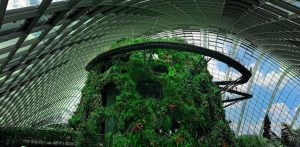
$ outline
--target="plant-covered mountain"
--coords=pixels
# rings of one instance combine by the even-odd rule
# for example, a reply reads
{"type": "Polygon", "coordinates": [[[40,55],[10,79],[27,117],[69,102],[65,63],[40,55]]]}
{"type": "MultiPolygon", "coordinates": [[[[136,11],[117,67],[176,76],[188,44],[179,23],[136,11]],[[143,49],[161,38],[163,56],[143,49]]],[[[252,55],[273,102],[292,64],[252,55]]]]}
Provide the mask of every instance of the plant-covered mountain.
{"type": "MultiPolygon", "coordinates": [[[[221,94],[219,88],[212,82],[212,78],[207,69],[207,60],[201,55],[185,52],[160,49],[150,50],[138,51],[112,57],[100,63],[96,63],[91,71],[89,72],[86,84],[82,91],[82,98],[76,113],[69,121],[71,127],[75,128],[82,133],[81,144],[92,146],[98,138],[99,134],[105,134],[105,146],[112,146],[190,146],[210,145],[219,146],[229,146],[233,145],[234,135],[225,119],[225,115],[221,99],[221,94]]],[[[112,45],[113,48],[131,44],[149,41],[154,41],[149,39],[139,38],[134,40],[124,39],[119,41],[112,45]]],[[[180,42],[184,43],[184,41],[176,38],[171,38],[167,39],[155,39],[155,41],[165,41],[180,42]]]]}

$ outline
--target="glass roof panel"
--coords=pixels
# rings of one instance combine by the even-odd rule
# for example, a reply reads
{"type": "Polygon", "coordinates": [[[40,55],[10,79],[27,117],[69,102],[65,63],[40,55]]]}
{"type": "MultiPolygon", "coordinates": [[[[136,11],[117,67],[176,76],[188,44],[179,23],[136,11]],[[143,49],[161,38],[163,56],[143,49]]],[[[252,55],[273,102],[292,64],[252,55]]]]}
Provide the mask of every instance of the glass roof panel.
{"type": "Polygon", "coordinates": [[[2,49],[10,46],[15,45],[19,38],[15,38],[15,39],[8,40],[0,43],[0,49],[2,49]]]}
{"type": "Polygon", "coordinates": [[[27,51],[30,47],[32,45],[28,45],[23,47],[22,47],[17,50],[16,54],[21,53],[19,52],[27,51]]]}
{"type": "Polygon", "coordinates": [[[14,78],[12,78],[8,79],[6,82],[5,80],[5,84],[8,84],[13,81],[11,80],[14,78]]]}
{"type": "MultiPolygon", "coordinates": [[[[78,30],[76,29],[72,31],[69,35],[71,35],[76,31],[78,30]]],[[[75,37],[75,36],[74,35],[74,37],[75,37]]]]}
{"type": "Polygon", "coordinates": [[[19,20],[15,22],[6,23],[2,25],[0,31],[10,30],[13,29],[17,29],[23,25],[25,21],[24,18],[23,20],[19,20]]]}
{"type": "Polygon", "coordinates": [[[64,1],[67,1],[65,0],[52,0],[52,3],[64,1]]]}
{"type": "Polygon", "coordinates": [[[78,20],[77,20],[73,22],[66,28],[71,28],[72,27],[80,21],[78,20]]]}
{"type": "Polygon", "coordinates": [[[296,0],[284,0],[284,1],[293,5],[300,8],[300,1],[296,0]]]}
{"type": "Polygon", "coordinates": [[[43,1],[41,0],[9,0],[8,3],[6,10],[18,9],[21,8],[33,6],[37,6],[43,1]]]}
{"type": "Polygon", "coordinates": [[[38,23],[43,23],[43,24],[47,22],[52,16],[52,14],[44,14],[46,15],[41,15],[43,16],[39,19],[38,23]]]}
{"type": "Polygon", "coordinates": [[[0,78],[0,82],[1,82],[5,79],[6,75],[5,75],[1,77],[0,78]]]}
{"type": "Polygon", "coordinates": [[[38,46],[42,45],[43,44],[49,40],[49,38],[48,38],[46,39],[45,39],[40,42],[39,42],[38,46]]]}
{"type": "Polygon", "coordinates": [[[85,24],[89,23],[92,19],[93,21],[93,18],[91,18],[84,22],[84,24],[85,24]]]}
{"type": "Polygon", "coordinates": [[[266,4],[276,8],[285,12],[289,14],[293,14],[294,13],[288,10],[273,4],[269,2],[266,2],[266,4]]]}
{"type": "Polygon", "coordinates": [[[20,69],[18,70],[14,72],[13,72],[12,76],[16,75],[17,74],[22,70],[20,69]]]}
{"type": "Polygon", "coordinates": [[[42,31],[37,31],[39,32],[36,32],[29,34],[25,40],[26,41],[34,39],[40,36],[41,32],[42,31]]]}
{"type": "MultiPolygon", "coordinates": [[[[53,95],[57,90],[75,87],[79,89],[84,85],[84,65],[97,54],[107,50],[110,43],[123,37],[147,36],[144,32],[151,34],[159,33],[153,36],[176,36],[186,38],[189,43],[209,48],[227,55],[238,61],[253,72],[251,82],[236,87],[239,91],[248,92],[254,95],[250,100],[226,107],[226,118],[231,121],[232,129],[238,134],[260,134],[262,118],[268,113],[273,125],[272,130],[275,134],[280,135],[280,123],[293,121],[292,126],[296,127],[300,126],[300,98],[300,91],[299,86],[300,82],[298,57],[299,39],[299,18],[298,14],[300,6],[300,0],[277,0],[253,2],[242,0],[225,0],[226,2],[214,0],[209,2],[205,1],[196,1],[182,4],[178,1],[155,3],[149,0],[118,0],[129,6],[142,7],[142,11],[131,11],[119,9],[121,13],[115,13],[109,10],[104,13],[99,13],[92,17],[87,15],[88,13],[75,13],[82,15],[75,20],[64,17],[58,20],[53,26],[55,26],[29,54],[30,43],[41,35],[41,29],[47,29],[49,18],[55,17],[57,13],[61,12],[71,14],[80,7],[72,7],[66,11],[64,4],[70,0],[52,0],[52,8],[42,13],[35,13],[28,9],[39,7],[43,0],[9,0],[7,10],[13,10],[5,14],[0,30],[0,64],[8,69],[14,66],[18,68],[11,68],[13,78],[8,76],[5,72],[1,73],[0,82],[4,82],[16,85],[27,80],[32,76],[36,76],[66,59],[71,60],[75,63],[54,70],[42,76],[25,83],[20,89],[14,92],[10,92],[4,97],[0,97],[0,121],[6,125],[15,125],[11,118],[17,118],[16,125],[29,125],[33,119],[20,117],[24,114],[36,117],[41,114],[34,114],[32,110],[27,110],[30,106],[30,102],[35,102],[45,97],[50,97],[46,100],[56,99],[58,95],[53,95]],[[11,50],[13,50],[21,35],[27,35],[30,30],[30,33],[25,40],[26,44],[18,48],[13,58],[7,58],[11,50]],[[45,54],[58,47],[62,47],[62,51],[47,58],[42,57],[41,61],[33,59],[39,54],[45,54]],[[17,98],[21,95],[26,103],[19,104],[20,111],[8,106],[15,103],[11,98],[17,98]],[[40,19],[28,32],[23,30],[29,29],[24,24],[34,18],[40,19]],[[22,63],[30,64],[21,74],[18,70],[21,57],[26,57],[22,63]],[[79,27],[81,33],[75,34],[75,26],[82,20],[86,20],[83,26],[79,27]],[[56,38],[46,46],[45,41],[52,36],[56,38]],[[247,3],[247,9],[234,9],[231,4],[237,8],[247,3]],[[103,33],[104,37],[88,40],[92,37],[103,33]],[[59,30],[65,22],[70,25],[64,30],[59,30]],[[67,84],[60,84],[60,80],[67,80],[67,84]],[[4,81],[7,75],[12,82],[4,81]],[[285,75],[287,67],[293,67],[285,75]],[[160,15],[154,16],[153,11],[157,11],[160,15]],[[44,95],[45,89],[52,89],[44,95]],[[280,55],[278,63],[275,55],[280,55]],[[65,78],[75,77],[71,81],[65,78]],[[151,6],[143,8],[146,4],[151,6]],[[235,33],[239,35],[235,39],[235,33]],[[202,19],[202,15],[207,18],[202,19]],[[72,32],[68,35],[64,33],[72,32]],[[20,10],[13,9],[25,8],[20,10]],[[137,12],[142,15],[136,15],[137,12]],[[210,9],[206,9],[208,5],[210,9]]],[[[208,66],[210,73],[214,75],[214,80],[235,79],[239,74],[231,68],[216,60],[210,60],[208,66]]],[[[97,5],[89,5],[93,0],[80,0],[75,2],[84,3],[84,7],[92,10],[97,5]]],[[[0,92],[8,91],[7,87],[1,87],[0,92]]],[[[111,3],[112,0],[104,0],[99,3],[111,3]]],[[[74,107],[80,101],[69,102],[74,107]]],[[[237,96],[225,93],[223,97],[237,96]]],[[[109,7],[100,5],[102,11],[109,7]]],[[[79,100],[80,94],[79,90],[77,94],[79,100]]]]}
{"type": "Polygon", "coordinates": [[[49,33],[49,34],[54,32],[58,30],[62,25],[58,25],[54,27],[53,27],[49,33]]]}

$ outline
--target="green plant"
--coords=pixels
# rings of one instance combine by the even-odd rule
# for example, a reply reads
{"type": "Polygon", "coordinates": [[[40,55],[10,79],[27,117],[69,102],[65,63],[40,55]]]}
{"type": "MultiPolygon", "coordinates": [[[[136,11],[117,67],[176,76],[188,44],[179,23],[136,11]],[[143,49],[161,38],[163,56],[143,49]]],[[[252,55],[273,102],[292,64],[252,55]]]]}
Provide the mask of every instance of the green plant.
{"type": "Polygon", "coordinates": [[[29,128],[9,127],[0,127],[0,144],[3,146],[12,146],[31,145],[35,143],[33,142],[51,142],[53,143],[54,141],[62,143],[68,142],[72,142],[78,137],[79,133],[79,132],[69,129],[43,129],[29,128]]]}
{"type": "Polygon", "coordinates": [[[269,140],[269,139],[262,137],[264,136],[254,135],[240,135],[242,136],[238,136],[236,140],[236,146],[241,147],[278,147],[283,146],[278,142],[269,140]]]}
{"type": "Polygon", "coordinates": [[[299,128],[295,130],[292,130],[291,135],[291,137],[290,142],[291,146],[299,147],[300,145],[300,129],[299,128]]]}
{"type": "MultiPolygon", "coordinates": [[[[131,146],[190,146],[209,145],[214,144],[220,146],[225,144],[229,146],[234,145],[234,135],[225,119],[220,89],[212,82],[212,77],[206,68],[207,61],[200,55],[178,51],[172,51],[161,49],[157,49],[149,51],[141,51],[123,55],[116,56],[107,61],[95,64],[89,73],[85,86],[82,91],[82,98],[76,113],[70,120],[70,126],[75,128],[82,133],[78,145],[91,146],[98,143],[94,137],[101,133],[105,133],[105,144],[108,146],[116,146],[120,145],[131,146]],[[110,132],[106,132],[105,125],[109,121],[113,121],[110,132]],[[196,73],[193,72],[196,66],[202,66],[201,70],[196,73]],[[108,96],[114,97],[114,103],[108,102],[108,96]]],[[[138,38],[136,39],[123,39],[113,44],[112,48],[118,47],[135,43],[151,41],[162,41],[185,42],[177,38],[164,38],[154,39],[138,38]]]]}

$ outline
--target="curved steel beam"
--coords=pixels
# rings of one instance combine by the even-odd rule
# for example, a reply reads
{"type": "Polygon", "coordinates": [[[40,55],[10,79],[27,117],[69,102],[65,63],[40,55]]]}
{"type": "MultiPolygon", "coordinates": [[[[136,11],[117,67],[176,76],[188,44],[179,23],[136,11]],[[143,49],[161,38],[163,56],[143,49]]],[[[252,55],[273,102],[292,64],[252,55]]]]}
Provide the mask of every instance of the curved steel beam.
{"type": "MultiPolygon", "coordinates": [[[[235,103],[239,101],[248,99],[252,98],[252,95],[251,95],[247,93],[241,92],[234,90],[230,89],[230,90],[225,91],[231,93],[239,95],[242,97],[228,99],[224,100],[222,100],[223,103],[230,102],[231,102],[235,103]]],[[[224,107],[226,107],[225,105],[224,107]]]]}
{"type": "MultiPolygon", "coordinates": [[[[141,50],[150,49],[160,48],[173,50],[186,51],[203,55],[211,57],[217,59],[222,62],[234,68],[242,74],[242,76],[235,81],[235,84],[243,84],[247,82],[250,78],[252,74],[251,73],[250,71],[241,64],[240,63],[225,55],[216,51],[201,47],[193,45],[187,44],[178,43],[170,42],[146,42],[144,43],[140,43],[121,47],[114,49],[111,50],[101,54],[94,59],[86,66],[86,70],[89,71],[91,70],[93,65],[96,63],[100,62],[112,56],[119,55],[119,54],[129,52],[141,50]]],[[[221,82],[216,82],[216,84],[221,85],[229,84],[233,82],[231,81],[219,81],[221,82]]]]}

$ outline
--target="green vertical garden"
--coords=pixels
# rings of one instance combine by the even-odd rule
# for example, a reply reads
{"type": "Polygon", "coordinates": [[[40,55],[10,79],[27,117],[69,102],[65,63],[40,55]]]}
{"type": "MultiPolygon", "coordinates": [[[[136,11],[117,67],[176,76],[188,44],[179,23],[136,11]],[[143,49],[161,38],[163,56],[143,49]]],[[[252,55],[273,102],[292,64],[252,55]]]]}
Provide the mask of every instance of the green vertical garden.
{"type": "MultiPolygon", "coordinates": [[[[208,146],[212,145],[219,146],[230,146],[234,144],[234,135],[225,119],[225,115],[221,98],[221,94],[219,88],[212,82],[212,78],[207,69],[207,61],[202,55],[185,52],[160,49],[150,50],[138,51],[112,57],[100,63],[96,63],[88,74],[86,84],[82,91],[82,98],[77,111],[73,117],[69,121],[70,126],[81,132],[81,136],[78,141],[79,145],[88,145],[92,146],[100,140],[107,146],[208,146]],[[199,71],[194,70],[198,66],[199,71]]],[[[112,45],[112,49],[118,47],[131,44],[149,41],[160,41],[185,42],[177,38],[168,38],[152,39],[138,38],[136,39],[123,39],[112,45]]]]}

